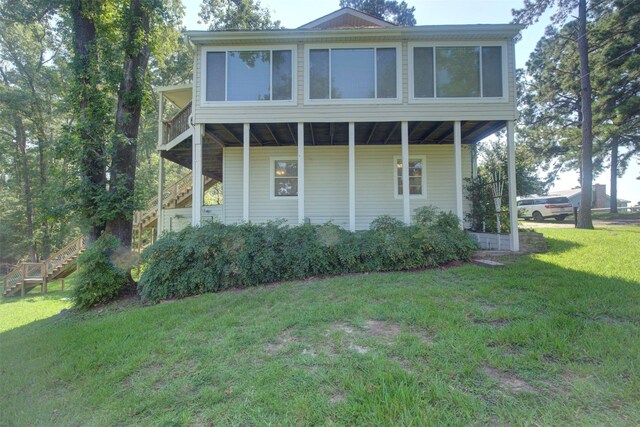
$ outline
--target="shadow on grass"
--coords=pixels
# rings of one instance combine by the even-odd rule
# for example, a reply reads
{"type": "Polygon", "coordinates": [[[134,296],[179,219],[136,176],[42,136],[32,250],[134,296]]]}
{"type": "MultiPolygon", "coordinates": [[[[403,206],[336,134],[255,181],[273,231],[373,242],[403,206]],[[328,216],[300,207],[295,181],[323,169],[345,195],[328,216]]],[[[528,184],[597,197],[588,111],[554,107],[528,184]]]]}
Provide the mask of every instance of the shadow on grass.
{"type": "Polygon", "coordinates": [[[545,241],[547,242],[549,249],[547,253],[556,254],[576,249],[584,245],[576,242],[562,239],[552,238],[545,236],[545,241]]]}

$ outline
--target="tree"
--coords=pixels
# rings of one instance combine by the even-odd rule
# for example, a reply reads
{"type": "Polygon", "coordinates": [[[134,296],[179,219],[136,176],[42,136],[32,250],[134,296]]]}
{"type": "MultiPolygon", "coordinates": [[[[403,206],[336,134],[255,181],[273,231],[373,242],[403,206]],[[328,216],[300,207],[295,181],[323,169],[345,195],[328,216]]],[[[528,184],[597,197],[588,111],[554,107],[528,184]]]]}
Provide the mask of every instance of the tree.
{"type": "Polygon", "coordinates": [[[280,21],[276,21],[272,20],[270,10],[261,6],[260,0],[204,0],[201,6],[200,17],[205,24],[209,24],[209,30],[260,30],[281,28],[280,21]]]}
{"type": "Polygon", "coordinates": [[[415,7],[409,7],[405,1],[389,0],[340,0],[339,7],[348,7],[352,8],[397,25],[404,26],[412,26],[416,25],[416,20],[414,16],[415,7]]]}
{"type": "Polygon", "coordinates": [[[543,13],[549,8],[556,7],[556,11],[551,20],[556,23],[564,22],[569,14],[578,6],[578,35],[577,42],[580,66],[581,129],[581,199],[580,204],[583,208],[578,211],[577,228],[588,229],[593,228],[590,206],[592,205],[593,162],[592,99],[592,92],[589,59],[589,43],[587,31],[587,5],[586,0],[525,0],[524,8],[519,10],[513,10],[514,21],[521,24],[530,25],[538,20],[543,13]]]}

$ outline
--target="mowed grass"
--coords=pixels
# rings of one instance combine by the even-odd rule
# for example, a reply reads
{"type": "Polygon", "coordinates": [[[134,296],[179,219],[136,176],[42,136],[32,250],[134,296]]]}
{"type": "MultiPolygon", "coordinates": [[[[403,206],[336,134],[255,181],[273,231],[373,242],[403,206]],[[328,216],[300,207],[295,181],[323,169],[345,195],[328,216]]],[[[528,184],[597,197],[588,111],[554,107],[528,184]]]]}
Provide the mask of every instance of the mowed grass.
{"type": "Polygon", "coordinates": [[[358,275],[291,283],[208,295],[146,307],[128,301],[83,314],[63,314],[41,319],[68,303],[59,300],[60,292],[1,301],[0,318],[5,331],[0,334],[0,425],[407,425],[639,425],[640,417],[640,227],[612,227],[604,230],[544,229],[552,250],[546,254],[505,258],[506,268],[488,269],[472,265],[419,272],[358,275]],[[45,305],[28,321],[29,310],[45,305]]]}

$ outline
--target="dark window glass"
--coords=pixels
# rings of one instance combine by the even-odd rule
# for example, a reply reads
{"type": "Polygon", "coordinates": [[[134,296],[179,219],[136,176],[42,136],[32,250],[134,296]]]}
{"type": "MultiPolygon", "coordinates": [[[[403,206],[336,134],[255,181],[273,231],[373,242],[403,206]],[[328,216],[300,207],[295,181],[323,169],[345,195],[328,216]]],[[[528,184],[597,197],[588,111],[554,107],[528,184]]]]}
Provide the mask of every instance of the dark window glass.
{"type": "Polygon", "coordinates": [[[309,95],[311,99],[329,99],[329,89],[330,85],[329,78],[329,49],[314,49],[310,51],[310,68],[309,83],[310,93],[309,95]]]}
{"type": "Polygon", "coordinates": [[[380,48],[376,50],[377,62],[377,98],[397,98],[397,79],[396,56],[396,48],[380,48]]]}
{"type": "Polygon", "coordinates": [[[414,97],[419,98],[426,97],[434,97],[433,60],[433,48],[429,47],[414,48],[414,97]]]}
{"type": "Polygon", "coordinates": [[[272,65],[273,69],[272,74],[272,100],[292,100],[292,54],[291,50],[272,51],[273,58],[272,65]]]}
{"type": "Polygon", "coordinates": [[[207,64],[206,87],[206,101],[225,101],[226,63],[226,52],[208,52],[206,58],[207,64]]]}
{"type": "Polygon", "coordinates": [[[482,64],[483,86],[483,97],[499,97],[503,96],[502,66],[502,47],[482,47],[482,64]]]}

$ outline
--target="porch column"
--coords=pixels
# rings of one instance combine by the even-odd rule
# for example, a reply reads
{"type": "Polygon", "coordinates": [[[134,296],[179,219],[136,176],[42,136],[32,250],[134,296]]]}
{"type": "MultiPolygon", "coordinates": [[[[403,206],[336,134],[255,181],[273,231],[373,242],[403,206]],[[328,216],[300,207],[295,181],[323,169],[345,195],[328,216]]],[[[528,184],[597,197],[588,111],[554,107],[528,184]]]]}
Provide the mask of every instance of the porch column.
{"type": "Polygon", "coordinates": [[[305,218],[305,179],[304,136],[304,123],[299,122],[298,125],[297,135],[298,143],[298,216],[299,224],[304,224],[305,218]]]}
{"type": "Polygon", "coordinates": [[[243,130],[243,221],[248,223],[249,219],[249,197],[250,185],[249,181],[250,155],[250,123],[244,123],[243,130]]]}
{"type": "Polygon", "coordinates": [[[158,185],[157,208],[157,213],[156,217],[157,219],[157,224],[158,236],[159,238],[162,232],[163,220],[163,202],[164,182],[165,178],[164,163],[164,159],[160,153],[158,173],[158,185]]]}
{"type": "Polygon", "coordinates": [[[510,235],[511,245],[511,250],[515,252],[519,251],[519,238],[517,212],[516,176],[515,161],[515,128],[514,121],[512,120],[507,121],[507,146],[508,168],[508,181],[509,203],[509,213],[511,234],[510,235]]]}
{"type": "Polygon", "coordinates": [[[402,180],[403,206],[404,220],[405,224],[410,225],[411,221],[410,200],[409,171],[409,145],[408,122],[404,121],[401,124],[401,137],[402,159],[402,180]]]}
{"type": "Polygon", "coordinates": [[[460,223],[460,227],[463,227],[464,216],[463,211],[462,177],[461,135],[461,121],[454,121],[454,152],[455,174],[455,185],[456,215],[458,216],[460,223]]]}
{"type": "Polygon", "coordinates": [[[164,106],[164,96],[162,92],[160,92],[159,95],[159,99],[158,112],[159,110],[158,119],[158,147],[159,147],[163,144],[164,140],[164,128],[163,124],[164,106]]]}
{"type": "Polygon", "coordinates": [[[201,224],[201,217],[203,200],[202,171],[202,143],[203,125],[195,124],[193,131],[192,156],[192,226],[196,227],[201,224]]]}
{"type": "Polygon", "coordinates": [[[348,147],[349,157],[349,224],[349,230],[353,232],[356,228],[355,207],[355,199],[356,195],[355,182],[355,122],[349,122],[349,143],[348,147]]]}

